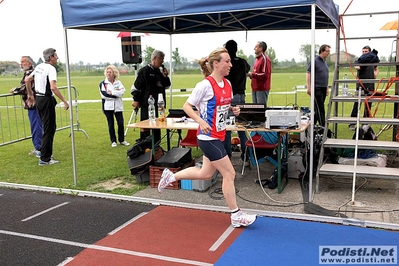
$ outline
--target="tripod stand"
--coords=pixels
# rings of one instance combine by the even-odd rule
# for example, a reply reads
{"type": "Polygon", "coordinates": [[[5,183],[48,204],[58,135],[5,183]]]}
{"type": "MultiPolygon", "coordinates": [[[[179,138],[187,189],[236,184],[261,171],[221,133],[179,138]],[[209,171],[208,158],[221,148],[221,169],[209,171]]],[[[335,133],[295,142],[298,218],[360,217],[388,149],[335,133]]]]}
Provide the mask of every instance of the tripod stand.
{"type": "MultiPolygon", "coordinates": [[[[128,124],[131,124],[131,122],[133,119],[134,117],[134,123],[138,122],[137,121],[137,120],[139,109],[137,106],[132,112],[128,122],[128,124]]],[[[129,128],[127,126],[125,132],[124,136],[125,135],[126,137],[129,128]]],[[[135,130],[135,128],[132,129],[135,130]]]]}

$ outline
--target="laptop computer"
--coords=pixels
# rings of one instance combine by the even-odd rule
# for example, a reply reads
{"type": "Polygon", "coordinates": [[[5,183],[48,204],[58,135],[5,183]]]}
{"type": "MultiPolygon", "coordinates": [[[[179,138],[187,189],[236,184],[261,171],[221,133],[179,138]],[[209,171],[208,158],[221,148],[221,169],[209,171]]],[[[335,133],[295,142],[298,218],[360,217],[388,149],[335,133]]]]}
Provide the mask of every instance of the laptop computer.
{"type": "Polygon", "coordinates": [[[247,104],[237,104],[236,106],[240,107],[240,115],[235,118],[238,123],[251,124],[251,125],[264,123],[266,119],[265,116],[266,106],[263,104],[245,103],[247,104]]]}

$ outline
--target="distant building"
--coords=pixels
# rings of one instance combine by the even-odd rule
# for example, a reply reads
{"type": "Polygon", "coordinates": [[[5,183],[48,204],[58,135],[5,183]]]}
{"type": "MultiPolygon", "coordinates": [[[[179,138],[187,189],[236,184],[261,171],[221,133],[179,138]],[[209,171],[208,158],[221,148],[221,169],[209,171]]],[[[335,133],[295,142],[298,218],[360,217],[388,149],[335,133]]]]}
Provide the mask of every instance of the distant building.
{"type": "MultiPolygon", "coordinates": [[[[348,56],[349,58],[349,62],[353,63],[356,59],[356,56],[352,54],[348,53],[347,55],[345,51],[340,51],[339,56],[339,63],[347,63],[348,61],[348,56]]],[[[331,62],[336,62],[337,54],[331,54],[330,57],[331,62]]]]}

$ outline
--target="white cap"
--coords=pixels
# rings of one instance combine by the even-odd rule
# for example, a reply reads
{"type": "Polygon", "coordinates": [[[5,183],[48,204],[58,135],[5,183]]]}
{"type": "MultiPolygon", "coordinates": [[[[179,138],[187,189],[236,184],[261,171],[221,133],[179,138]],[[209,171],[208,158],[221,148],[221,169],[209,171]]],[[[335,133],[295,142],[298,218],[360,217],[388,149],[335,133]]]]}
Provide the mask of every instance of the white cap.
{"type": "Polygon", "coordinates": [[[164,101],[163,96],[162,92],[161,94],[160,92],[158,95],[158,101],[164,101]]]}

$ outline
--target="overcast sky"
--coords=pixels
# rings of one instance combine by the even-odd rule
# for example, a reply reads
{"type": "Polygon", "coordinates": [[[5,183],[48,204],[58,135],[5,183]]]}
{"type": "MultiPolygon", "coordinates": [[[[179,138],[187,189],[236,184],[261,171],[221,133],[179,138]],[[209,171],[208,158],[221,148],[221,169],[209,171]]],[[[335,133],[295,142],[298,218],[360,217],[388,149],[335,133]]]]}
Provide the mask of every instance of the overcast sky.
{"type": "MultiPolygon", "coordinates": [[[[64,33],[61,17],[61,10],[59,0],[4,0],[0,5],[0,61],[19,61],[21,55],[30,55],[36,62],[42,55],[42,51],[49,47],[56,48],[61,62],[65,62],[64,33]]],[[[193,34],[177,35],[172,37],[172,49],[179,47],[180,55],[192,60],[206,56],[214,49],[223,45],[227,40],[232,39],[237,41],[239,49],[243,49],[246,55],[253,54],[253,47],[257,41],[263,40],[276,51],[277,58],[281,61],[294,59],[300,61],[299,49],[302,44],[310,43],[311,37],[310,31],[262,31],[227,33],[193,34]]],[[[68,42],[70,61],[74,63],[81,61],[93,64],[101,62],[122,62],[120,38],[117,38],[118,32],[106,32],[78,30],[68,30],[68,42]]],[[[382,15],[351,17],[344,17],[344,26],[347,37],[357,37],[386,35],[391,36],[396,35],[397,31],[383,31],[379,30],[386,22],[397,19],[397,15],[382,15]]],[[[380,12],[394,10],[399,11],[399,0],[354,0],[346,13],[380,12]]],[[[364,45],[369,45],[379,51],[379,55],[388,57],[395,49],[392,40],[372,40],[348,41],[348,52],[359,56],[364,45]]],[[[150,46],[165,52],[168,60],[170,48],[170,39],[169,35],[152,34],[142,38],[142,47],[150,46]]],[[[331,45],[334,52],[335,48],[335,30],[318,30],[316,36],[316,45],[326,43],[331,45]]],[[[342,14],[351,0],[335,0],[342,14]]]]}

